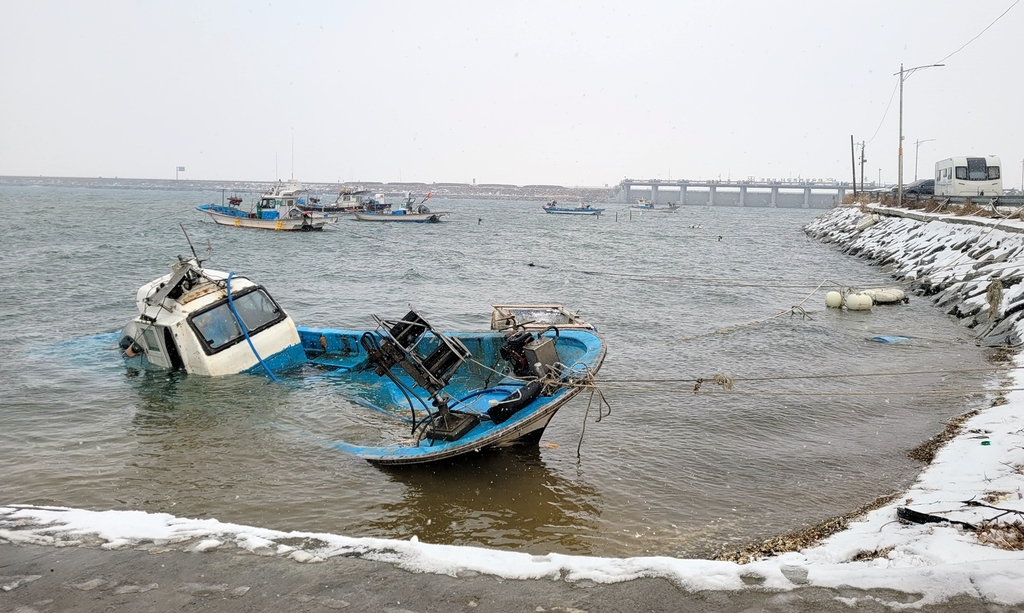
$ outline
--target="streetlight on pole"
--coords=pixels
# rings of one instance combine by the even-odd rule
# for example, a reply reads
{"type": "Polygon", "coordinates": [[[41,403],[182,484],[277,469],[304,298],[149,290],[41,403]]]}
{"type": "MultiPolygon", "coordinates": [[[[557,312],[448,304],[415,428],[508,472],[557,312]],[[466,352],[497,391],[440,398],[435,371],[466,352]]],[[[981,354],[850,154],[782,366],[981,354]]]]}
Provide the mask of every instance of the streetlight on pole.
{"type": "Polygon", "coordinates": [[[925,139],[915,141],[915,169],[914,180],[917,181],[918,177],[918,156],[919,148],[921,144],[927,142],[934,141],[937,139],[925,139]]]}
{"type": "Polygon", "coordinates": [[[898,197],[897,204],[902,206],[903,200],[903,149],[902,145],[903,141],[903,96],[904,82],[907,77],[915,71],[927,68],[944,66],[944,64],[923,65],[905,70],[901,62],[900,71],[893,74],[898,74],[900,78],[899,84],[900,94],[899,119],[899,136],[898,159],[898,197]]]}

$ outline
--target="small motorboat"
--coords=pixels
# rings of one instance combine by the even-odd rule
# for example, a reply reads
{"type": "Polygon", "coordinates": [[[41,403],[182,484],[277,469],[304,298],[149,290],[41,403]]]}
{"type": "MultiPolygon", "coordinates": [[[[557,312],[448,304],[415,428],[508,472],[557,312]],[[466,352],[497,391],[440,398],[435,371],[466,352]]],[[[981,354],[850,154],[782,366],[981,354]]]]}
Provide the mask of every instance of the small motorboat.
{"type": "Polygon", "coordinates": [[[642,198],[637,200],[636,204],[629,206],[630,210],[645,212],[674,212],[681,206],[677,203],[669,203],[663,206],[656,206],[654,202],[649,202],[642,198]]]}
{"type": "Polygon", "coordinates": [[[342,214],[348,214],[357,212],[389,210],[390,205],[384,202],[381,193],[371,198],[367,189],[343,187],[334,203],[313,202],[312,198],[304,204],[297,205],[304,211],[342,214]]]}
{"type": "Polygon", "coordinates": [[[575,206],[565,206],[559,205],[557,201],[552,200],[541,207],[545,212],[551,214],[578,215],[582,215],[599,216],[606,209],[602,208],[596,208],[582,202],[575,206]]]}
{"type": "Polygon", "coordinates": [[[336,384],[339,395],[347,400],[355,418],[366,422],[369,439],[330,442],[333,447],[378,464],[399,465],[430,462],[518,442],[537,442],[556,411],[584,389],[593,389],[593,379],[605,358],[605,347],[595,328],[559,305],[497,305],[488,331],[451,333],[436,330],[415,309],[398,319],[374,318],[378,326],[372,330],[298,327],[265,287],[245,277],[204,267],[197,256],[187,260],[179,256],[170,273],[140,287],[135,298],[139,314],[120,331],[118,346],[127,364],[139,368],[179,369],[193,375],[266,374],[270,379],[320,376],[336,384]]]}
{"type": "Polygon", "coordinates": [[[241,197],[231,197],[227,204],[198,204],[197,209],[209,215],[214,222],[220,225],[286,231],[300,231],[321,230],[327,225],[335,223],[338,218],[327,213],[302,209],[310,203],[307,193],[301,183],[293,180],[286,184],[280,181],[269,191],[262,194],[252,209],[244,210],[241,206],[241,197]]]}
{"type": "Polygon", "coordinates": [[[356,211],[353,214],[356,219],[360,221],[387,222],[436,223],[441,221],[441,217],[448,215],[448,212],[438,212],[432,211],[424,204],[431,196],[430,192],[418,203],[407,191],[404,203],[401,208],[393,210],[390,205],[383,209],[356,211]]]}

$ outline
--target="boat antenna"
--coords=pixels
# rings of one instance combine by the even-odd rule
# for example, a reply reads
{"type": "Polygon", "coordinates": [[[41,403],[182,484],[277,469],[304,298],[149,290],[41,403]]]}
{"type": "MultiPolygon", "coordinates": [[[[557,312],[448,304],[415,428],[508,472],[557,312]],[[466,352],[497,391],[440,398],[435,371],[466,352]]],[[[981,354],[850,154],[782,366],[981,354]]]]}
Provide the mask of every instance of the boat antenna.
{"type": "Polygon", "coordinates": [[[294,128],[292,128],[291,151],[291,179],[294,180],[294,128]]]}
{"type": "Polygon", "coordinates": [[[195,249],[184,227],[183,223],[179,222],[179,226],[180,226],[183,232],[191,250],[194,258],[198,265],[202,266],[202,261],[199,259],[195,249]]]}

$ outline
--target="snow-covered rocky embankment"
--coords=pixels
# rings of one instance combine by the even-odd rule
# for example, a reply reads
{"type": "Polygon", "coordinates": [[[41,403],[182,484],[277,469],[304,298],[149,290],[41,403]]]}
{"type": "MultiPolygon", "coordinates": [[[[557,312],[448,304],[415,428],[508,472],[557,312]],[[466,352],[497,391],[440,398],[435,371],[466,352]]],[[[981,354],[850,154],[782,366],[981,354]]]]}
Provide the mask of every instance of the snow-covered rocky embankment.
{"type": "MultiPolygon", "coordinates": [[[[922,571],[951,593],[973,593],[990,602],[1024,604],[1024,388],[1020,379],[1024,361],[1020,353],[1013,354],[1001,380],[1002,389],[989,408],[965,417],[958,434],[940,449],[914,485],[894,502],[871,513],[815,547],[779,557],[814,567],[822,562],[852,559],[859,552],[874,550],[876,566],[913,582],[925,578],[910,569],[922,571]]],[[[926,295],[972,329],[980,344],[1017,347],[1024,335],[1024,223],[1018,219],[993,219],[869,206],[832,209],[803,228],[809,236],[838,245],[848,253],[875,260],[911,290],[926,295]]]]}
{"type": "Polygon", "coordinates": [[[820,240],[837,244],[849,254],[869,258],[888,268],[894,277],[912,290],[928,296],[939,306],[962,320],[974,333],[979,342],[989,346],[1015,346],[1021,344],[1024,312],[1024,223],[1019,220],[966,217],[901,210],[868,205],[865,212],[856,207],[835,208],[804,227],[807,234],[820,240]]]}

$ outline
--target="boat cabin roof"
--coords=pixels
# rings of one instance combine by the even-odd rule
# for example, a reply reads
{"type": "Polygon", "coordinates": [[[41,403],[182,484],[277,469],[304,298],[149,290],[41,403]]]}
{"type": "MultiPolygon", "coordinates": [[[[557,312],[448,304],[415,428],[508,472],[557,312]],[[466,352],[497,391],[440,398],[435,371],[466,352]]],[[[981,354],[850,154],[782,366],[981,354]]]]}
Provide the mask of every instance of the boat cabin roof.
{"type": "Polygon", "coordinates": [[[577,314],[569,311],[559,304],[514,304],[512,305],[492,305],[491,329],[497,331],[510,329],[516,327],[533,330],[544,329],[550,327],[595,330],[595,327],[587,322],[577,314]]]}

